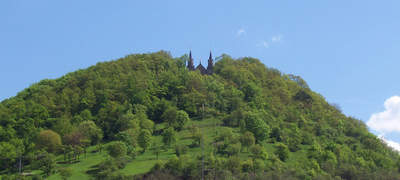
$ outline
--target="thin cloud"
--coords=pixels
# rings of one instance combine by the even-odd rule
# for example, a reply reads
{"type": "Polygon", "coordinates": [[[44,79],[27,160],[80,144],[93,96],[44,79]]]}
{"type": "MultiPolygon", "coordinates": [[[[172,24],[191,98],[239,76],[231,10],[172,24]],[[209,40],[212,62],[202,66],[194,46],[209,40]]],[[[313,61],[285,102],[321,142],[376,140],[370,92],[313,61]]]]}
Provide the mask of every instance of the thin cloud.
{"type": "Polygon", "coordinates": [[[237,38],[238,37],[243,36],[246,34],[246,30],[242,28],[240,28],[236,33],[237,38]]]}
{"type": "Polygon", "coordinates": [[[282,41],[283,37],[282,35],[275,35],[277,36],[273,36],[271,39],[272,44],[273,43],[277,43],[282,41]]]}
{"type": "Polygon", "coordinates": [[[392,96],[384,102],[385,111],[384,109],[384,111],[372,114],[367,124],[370,128],[381,133],[400,132],[400,97],[398,96],[392,96]]]}
{"type": "Polygon", "coordinates": [[[269,48],[270,45],[269,44],[267,41],[261,41],[261,42],[257,44],[257,46],[267,48],[269,48]]]}

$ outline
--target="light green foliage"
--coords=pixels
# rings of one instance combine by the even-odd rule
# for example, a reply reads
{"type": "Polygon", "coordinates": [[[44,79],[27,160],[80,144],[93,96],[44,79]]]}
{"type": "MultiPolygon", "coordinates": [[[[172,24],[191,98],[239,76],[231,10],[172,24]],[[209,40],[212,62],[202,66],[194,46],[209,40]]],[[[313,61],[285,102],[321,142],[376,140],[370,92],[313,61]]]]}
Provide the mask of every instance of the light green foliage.
{"type": "Polygon", "coordinates": [[[87,138],[90,139],[92,145],[94,145],[98,143],[102,140],[103,136],[103,133],[101,129],[97,127],[97,125],[92,121],[85,121],[81,123],[80,124],[78,127],[78,131],[83,133],[82,134],[87,138]]]}
{"type": "Polygon", "coordinates": [[[49,152],[53,153],[57,151],[60,148],[61,144],[61,139],[59,135],[55,132],[51,130],[44,130],[39,133],[39,134],[36,141],[36,146],[37,144],[38,148],[42,148],[49,152]]]}
{"type": "Polygon", "coordinates": [[[72,169],[70,168],[60,168],[59,171],[59,173],[63,180],[67,180],[68,178],[72,176],[72,169]]]}
{"type": "Polygon", "coordinates": [[[246,118],[246,129],[253,133],[257,141],[262,141],[268,138],[269,136],[270,129],[269,127],[263,120],[260,113],[248,113],[248,114],[246,118]]]}
{"type": "Polygon", "coordinates": [[[143,148],[143,151],[146,151],[147,149],[151,144],[152,136],[149,130],[145,129],[141,130],[139,135],[138,137],[138,141],[139,145],[143,148]]]}
{"type": "MultiPolygon", "coordinates": [[[[100,63],[86,69],[73,72],[54,80],[43,80],[19,92],[17,96],[5,100],[0,103],[0,172],[5,174],[17,172],[16,167],[21,156],[25,170],[39,171],[31,164],[40,160],[35,147],[42,147],[52,152],[56,152],[57,141],[38,141],[41,131],[49,129],[61,135],[66,152],[58,156],[57,161],[63,161],[63,156],[72,155],[61,167],[71,167],[74,172],[70,179],[110,178],[119,179],[134,179],[129,175],[142,174],[146,177],[156,179],[201,179],[202,152],[204,153],[205,179],[377,179],[381,176],[391,180],[399,177],[399,155],[385,145],[369,131],[362,121],[342,114],[338,106],[327,102],[321,95],[312,91],[301,77],[284,74],[275,69],[266,67],[257,59],[248,57],[235,59],[227,55],[215,58],[214,74],[204,75],[194,71],[188,71],[184,66],[185,58],[174,58],[167,52],[161,51],[154,53],[129,55],[118,60],[100,63]],[[103,152],[90,149],[89,142],[98,146],[117,140],[122,141],[127,147],[130,157],[106,160],[103,152]],[[173,159],[174,146],[168,147],[159,152],[156,148],[161,146],[164,135],[161,133],[169,128],[176,130],[174,145],[190,147],[185,154],[173,159]],[[265,160],[251,151],[237,152],[241,144],[245,148],[254,146],[254,140],[264,150],[270,156],[265,160]],[[158,171],[146,174],[157,161],[154,157],[155,151],[165,166],[159,166],[158,171]],[[83,146],[86,152],[87,158],[78,159],[83,146]],[[143,148],[143,154],[136,153],[137,144],[143,148]],[[198,128],[186,129],[188,122],[192,123],[198,128]],[[240,159],[239,167],[229,156],[240,159]],[[154,139],[153,149],[149,149],[154,139]],[[254,135],[253,139],[247,131],[254,135]]],[[[50,180],[60,178],[59,173],[49,177],[50,180]]],[[[9,175],[15,179],[19,176],[9,175]]]]}

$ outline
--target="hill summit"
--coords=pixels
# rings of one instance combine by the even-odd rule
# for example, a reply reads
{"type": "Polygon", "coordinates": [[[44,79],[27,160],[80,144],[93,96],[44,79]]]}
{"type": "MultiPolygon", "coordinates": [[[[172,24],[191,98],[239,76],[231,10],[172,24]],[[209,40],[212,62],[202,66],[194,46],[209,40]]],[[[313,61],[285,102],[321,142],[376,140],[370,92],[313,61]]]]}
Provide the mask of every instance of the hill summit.
{"type": "Polygon", "coordinates": [[[211,68],[195,69],[191,55],[174,58],[168,52],[161,51],[155,53],[130,55],[117,60],[99,63],[86,69],[76,71],[54,80],[43,80],[20,92],[16,96],[0,102],[0,171],[2,178],[26,178],[117,179],[399,179],[400,155],[367,130],[363,122],[343,114],[339,107],[328,103],[320,94],[313,92],[301,77],[282,73],[275,69],[267,67],[257,59],[249,57],[235,59],[225,54],[213,59],[210,52],[211,68]]]}

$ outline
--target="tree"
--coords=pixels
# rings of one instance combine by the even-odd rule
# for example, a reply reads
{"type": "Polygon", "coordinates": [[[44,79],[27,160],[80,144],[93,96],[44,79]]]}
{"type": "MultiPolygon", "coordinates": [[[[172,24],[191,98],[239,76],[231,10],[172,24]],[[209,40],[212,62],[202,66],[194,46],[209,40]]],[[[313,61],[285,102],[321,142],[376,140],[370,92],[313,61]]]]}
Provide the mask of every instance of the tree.
{"type": "Polygon", "coordinates": [[[176,107],[170,107],[163,113],[162,117],[165,122],[171,127],[172,127],[177,130],[181,130],[184,126],[190,119],[186,111],[181,110],[177,110],[176,107]]]}
{"type": "Polygon", "coordinates": [[[270,130],[269,126],[265,123],[261,117],[260,113],[248,113],[248,114],[246,118],[246,129],[253,133],[258,143],[259,142],[264,140],[268,137],[270,130]]]}
{"type": "Polygon", "coordinates": [[[164,131],[162,134],[162,140],[164,144],[168,147],[169,147],[176,142],[176,134],[175,130],[171,127],[170,127],[165,130],[164,131]]]}
{"type": "Polygon", "coordinates": [[[12,163],[14,163],[17,157],[16,147],[13,145],[7,142],[0,142],[0,167],[1,169],[10,167],[12,163]]]}
{"type": "Polygon", "coordinates": [[[229,144],[226,149],[227,150],[225,150],[228,155],[231,156],[238,155],[240,151],[241,147],[241,144],[239,143],[235,143],[237,144],[229,144]]]}
{"type": "Polygon", "coordinates": [[[149,130],[145,129],[141,130],[141,131],[139,135],[138,140],[139,145],[143,148],[143,152],[147,151],[146,150],[150,145],[152,136],[149,130]]]}
{"type": "Polygon", "coordinates": [[[156,156],[157,161],[159,157],[159,155],[161,152],[161,146],[160,145],[156,145],[158,144],[154,142],[152,146],[153,148],[153,152],[156,156]]]}
{"type": "Polygon", "coordinates": [[[44,154],[43,152],[42,158],[38,161],[40,169],[48,176],[53,173],[54,170],[56,165],[56,162],[55,158],[56,158],[53,154],[45,152],[44,154]]]}
{"type": "Polygon", "coordinates": [[[285,144],[281,143],[277,143],[275,146],[276,150],[275,149],[275,153],[279,158],[280,160],[285,161],[289,156],[289,150],[287,146],[285,144]]]}
{"type": "Polygon", "coordinates": [[[78,131],[83,133],[82,134],[87,138],[90,139],[92,145],[94,145],[98,143],[102,140],[103,136],[103,133],[101,129],[97,127],[97,125],[92,121],[85,121],[81,123],[80,123],[78,127],[78,131]]]}
{"type": "Polygon", "coordinates": [[[268,157],[268,155],[265,149],[260,145],[256,144],[256,145],[251,146],[250,151],[252,155],[253,158],[255,159],[259,159],[266,160],[268,157]]]}
{"type": "Polygon", "coordinates": [[[176,117],[176,122],[174,127],[179,131],[183,128],[186,123],[190,121],[190,119],[188,115],[185,111],[181,110],[179,110],[178,112],[177,110],[176,117]]]}
{"type": "Polygon", "coordinates": [[[49,152],[53,153],[56,152],[61,145],[61,139],[59,135],[55,132],[51,130],[44,130],[40,132],[37,138],[36,145],[40,148],[42,148],[49,152]]]}
{"type": "Polygon", "coordinates": [[[124,142],[118,141],[114,141],[109,144],[106,149],[107,150],[109,155],[114,158],[119,158],[125,156],[126,156],[127,152],[127,147],[124,142]]]}
{"type": "Polygon", "coordinates": [[[253,134],[254,133],[252,133],[248,131],[247,131],[240,137],[240,141],[243,146],[247,148],[247,151],[249,147],[255,144],[255,138],[253,134]]]}
{"type": "Polygon", "coordinates": [[[121,141],[125,143],[127,147],[127,153],[134,156],[136,152],[137,142],[137,131],[133,129],[129,129],[118,133],[116,137],[117,139],[117,140],[121,141]]]}
{"type": "Polygon", "coordinates": [[[60,176],[61,176],[63,180],[67,180],[68,178],[72,176],[72,169],[67,167],[59,169],[60,176]]]}

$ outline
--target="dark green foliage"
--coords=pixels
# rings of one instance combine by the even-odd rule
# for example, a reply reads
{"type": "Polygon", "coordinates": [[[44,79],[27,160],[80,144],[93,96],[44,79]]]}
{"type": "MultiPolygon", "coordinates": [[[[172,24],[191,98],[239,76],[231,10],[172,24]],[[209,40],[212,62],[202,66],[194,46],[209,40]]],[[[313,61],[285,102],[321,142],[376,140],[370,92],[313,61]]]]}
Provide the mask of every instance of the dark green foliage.
{"type": "Polygon", "coordinates": [[[254,145],[255,141],[255,139],[253,133],[246,131],[248,132],[246,132],[240,137],[240,141],[242,145],[243,146],[247,148],[247,149],[253,145],[254,145]]]}
{"type": "Polygon", "coordinates": [[[119,158],[127,155],[127,147],[124,142],[118,141],[113,141],[115,142],[111,142],[108,146],[107,144],[106,150],[107,150],[109,155],[114,158],[119,158]]]}
{"type": "Polygon", "coordinates": [[[43,153],[42,152],[40,159],[36,162],[38,166],[44,173],[48,176],[54,172],[56,165],[56,160],[54,155],[50,153],[45,153],[47,152],[43,153]]]}
{"type": "Polygon", "coordinates": [[[278,156],[281,161],[284,161],[288,159],[289,157],[289,151],[288,147],[284,144],[280,143],[278,143],[275,145],[276,151],[275,149],[275,154],[278,156]]]}
{"type": "Polygon", "coordinates": [[[187,153],[188,149],[188,147],[184,145],[176,145],[175,148],[175,153],[178,157],[182,155],[187,153]]]}
{"type": "Polygon", "coordinates": [[[176,134],[175,130],[171,127],[166,129],[165,129],[163,133],[162,134],[162,140],[165,145],[165,146],[169,147],[176,142],[176,134]]]}
{"type": "Polygon", "coordinates": [[[266,160],[268,158],[268,154],[267,153],[263,147],[257,144],[250,147],[251,156],[255,159],[259,159],[266,160]]]}

